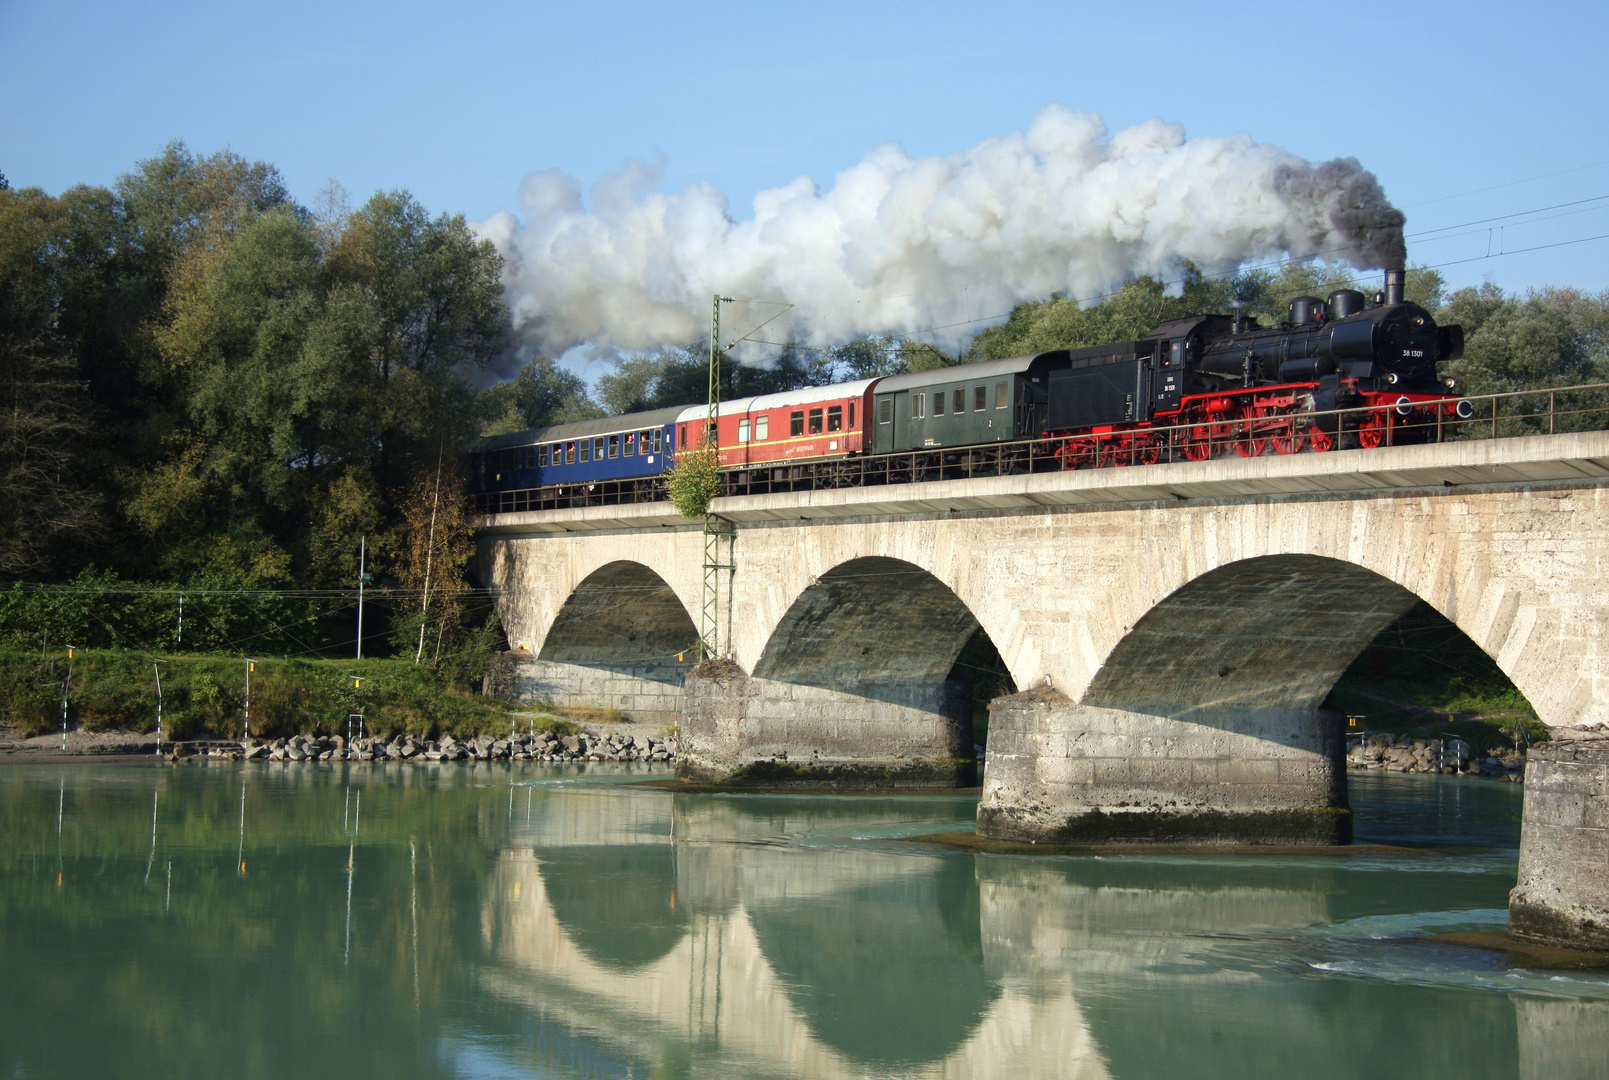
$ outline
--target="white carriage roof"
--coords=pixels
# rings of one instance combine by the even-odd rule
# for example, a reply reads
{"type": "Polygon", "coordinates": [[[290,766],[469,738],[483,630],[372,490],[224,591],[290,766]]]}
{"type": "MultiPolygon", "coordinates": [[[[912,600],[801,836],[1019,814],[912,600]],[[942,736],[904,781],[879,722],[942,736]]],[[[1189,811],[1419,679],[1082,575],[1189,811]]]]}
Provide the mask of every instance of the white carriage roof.
{"type": "MultiPolygon", "coordinates": [[[[721,415],[735,415],[747,412],[766,411],[829,401],[860,397],[879,380],[866,379],[825,386],[811,387],[748,398],[740,398],[720,404],[721,415]]],[[[708,405],[698,405],[685,408],[678,418],[678,423],[705,419],[708,415],[708,405]]]]}

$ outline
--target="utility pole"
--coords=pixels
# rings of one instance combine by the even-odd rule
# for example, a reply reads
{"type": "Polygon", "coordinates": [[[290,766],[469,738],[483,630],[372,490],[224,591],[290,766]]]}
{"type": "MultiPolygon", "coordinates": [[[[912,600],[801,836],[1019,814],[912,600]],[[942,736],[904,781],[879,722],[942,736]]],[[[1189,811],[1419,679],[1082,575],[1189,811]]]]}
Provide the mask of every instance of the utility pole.
{"type": "Polygon", "coordinates": [[[249,739],[250,680],[251,674],[254,670],[256,660],[246,657],[245,662],[244,700],[244,726],[243,739],[249,739]]]}
{"type": "Polygon", "coordinates": [[[68,662],[66,676],[63,683],[61,713],[61,740],[63,753],[66,749],[68,710],[68,702],[72,669],[72,664],[75,646],[68,645],[67,650],[68,662]]]}
{"type": "Polygon", "coordinates": [[[360,536],[360,565],[358,579],[357,635],[356,656],[358,660],[362,660],[362,638],[363,616],[364,588],[365,582],[366,536],[360,536]]]}
{"type": "MultiPolygon", "coordinates": [[[[735,528],[732,523],[706,512],[704,524],[703,590],[700,623],[700,650],[704,660],[719,655],[719,579],[721,570],[736,571],[730,556],[735,538],[735,528]],[[720,558],[720,543],[723,538],[728,540],[728,561],[723,563],[720,558]]],[[[716,468],[720,466],[718,419],[721,396],[719,328],[721,304],[733,301],[718,294],[712,295],[708,374],[708,409],[703,446],[713,455],[716,468]]]]}
{"type": "Polygon", "coordinates": [[[176,633],[176,646],[182,649],[182,639],[184,615],[184,596],[181,592],[178,601],[177,632],[176,633]]]}
{"type": "Polygon", "coordinates": [[[430,596],[430,583],[434,542],[434,532],[439,501],[442,460],[439,450],[430,522],[427,537],[427,545],[420,631],[415,661],[416,665],[421,661],[426,624],[428,619],[428,608],[430,596]]]}
{"type": "Polygon", "coordinates": [[[153,669],[155,677],[157,695],[156,728],[156,749],[155,753],[159,756],[161,752],[162,730],[163,695],[160,677],[160,665],[167,662],[156,658],[153,662],[153,669]]]}

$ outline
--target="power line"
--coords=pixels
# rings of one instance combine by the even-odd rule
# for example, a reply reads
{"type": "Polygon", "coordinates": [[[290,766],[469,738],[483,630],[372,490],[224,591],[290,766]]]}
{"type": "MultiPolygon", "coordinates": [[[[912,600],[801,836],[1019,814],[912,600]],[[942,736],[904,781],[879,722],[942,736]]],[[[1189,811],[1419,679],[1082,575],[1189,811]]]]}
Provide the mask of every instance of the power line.
{"type": "Polygon", "coordinates": [[[1609,200],[1609,195],[1602,195],[1509,214],[1501,215],[1422,231],[1417,233],[1405,234],[1405,239],[1422,237],[1455,229],[1492,223],[1518,217],[1523,217],[1552,210],[1609,200]]]}
{"type": "Polygon", "coordinates": [[[1403,209],[1429,205],[1533,182],[1609,165],[1609,160],[1606,160],[1555,172],[1507,182],[1460,193],[1444,196],[1407,205],[1403,209]]]}

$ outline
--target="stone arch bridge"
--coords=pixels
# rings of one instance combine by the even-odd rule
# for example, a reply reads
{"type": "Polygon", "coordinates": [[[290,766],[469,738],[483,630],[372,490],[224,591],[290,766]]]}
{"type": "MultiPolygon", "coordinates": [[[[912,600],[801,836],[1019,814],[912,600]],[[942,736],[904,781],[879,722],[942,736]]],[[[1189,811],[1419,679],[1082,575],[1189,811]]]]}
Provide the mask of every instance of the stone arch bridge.
{"type": "MultiPolygon", "coordinates": [[[[1496,440],[730,498],[711,507],[735,532],[722,546],[721,649],[732,660],[686,677],[703,593],[704,534],[659,503],[500,515],[482,521],[478,562],[483,583],[500,588],[517,694],[612,706],[654,722],[679,721],[687,769],[710,776],[934,783],[972,777],[969,694],[955,662],[981,629],[1020,692],[994,702],[978,823],[984,835],[1031,841],[1122,839],[1339,841],[1348,838],[1341,724],[1319,706],[1361,648],[1420,598],[1484,648],[1553,728],[1609,727],[1609,431],[1496,440]]],[[[1549,810],[1532,794],[1526,831],[1584,827],[1602,868],[1609,853],[1609,789],[1549,810]]],[[[1609,767],[1574,761],[1586,784],[1609,783],[1609,767]]]]}

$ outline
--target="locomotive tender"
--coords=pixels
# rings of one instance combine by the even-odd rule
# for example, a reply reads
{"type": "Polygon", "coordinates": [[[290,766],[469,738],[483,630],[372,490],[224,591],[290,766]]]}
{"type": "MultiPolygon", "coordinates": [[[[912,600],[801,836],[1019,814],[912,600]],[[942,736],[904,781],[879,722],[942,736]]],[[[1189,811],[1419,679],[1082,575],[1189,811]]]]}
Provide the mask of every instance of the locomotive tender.
{"type": "MultiPolygon", "coordinates": [[[[1236,315],[1203,315],[1166,322],[1137,341],[981,362],[721,403],[716,419],[722,469],[739,471],[1002,443],[1025,460],[1053,457],[1062,469],[1156,463],[1165,451],[1193,462],[1231,453],[1244,456],[1420,441],[1471,416],[1470,406],[1435,366],[1462,356],[1462,328],[1437,326],[1428,311],[1403,299],[1403,272],[1386,271],[1385,287],[1372,306],[1355,289],[1290,300],[1287,319],[1273,328],[1236,315]]],[[[474,448],[474,486],[486,511],[554,505],[554,498],[612,482],[651,482],[668,471],[678,450],[698,445],[709,422],[709,408],[703,404],[562,425],[481,440],[474,448]]]]}

